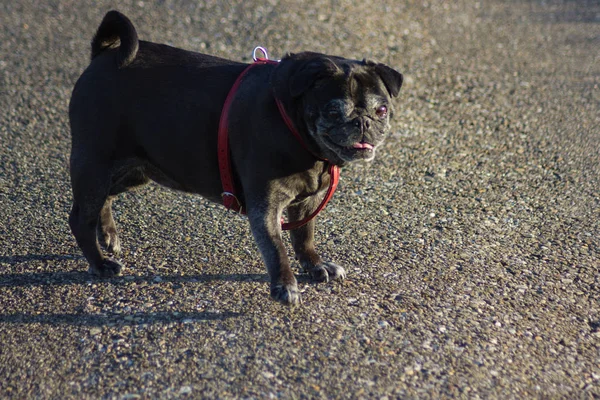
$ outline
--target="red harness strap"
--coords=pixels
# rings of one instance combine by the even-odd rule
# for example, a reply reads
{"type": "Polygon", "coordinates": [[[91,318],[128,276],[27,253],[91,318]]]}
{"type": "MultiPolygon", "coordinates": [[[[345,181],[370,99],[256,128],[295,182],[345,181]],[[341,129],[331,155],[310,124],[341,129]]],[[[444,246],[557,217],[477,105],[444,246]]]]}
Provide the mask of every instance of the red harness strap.
{"type": "Polygon", "coordinates": [[[234,83],[227,96],[221,113],[218,131],[218,158],[220,174],[223,190],[222,195],[224,206],[228,209],[244,214],[243,207],[241,203],[235,194],[236,192],[234,183],[230,156],[228,134],[228,127],[227,123],[229,118],[229,110],[235,94],[240,86],[242,79],[248,72],[254,66],[267,63],[267,61],[260,60],[251,64],[242,72],[234,83]]]}
{"type": "MultiPolygon", "coordinates": [[[[251,68],[258,65],[271,64],[276,64],[276,61],[260,58],[253,63],[249,65],[239,76],[230,90],[224,104],[220,119],[218,133],[218,158],[220,174],[223,188],[222,196],[224,205],[227,209],[231,209],[242,214],[245,214],[242,204],[235,194],[235,188],[230,157],[227,122],[229,118],[229,110],[235,94],[240,85],[243,78],[251,68]]],[[[308,216],[303,219],[286,223],[282,221],[282,230],[288,230],[295,229],[304,225],[314,218],[326,205],[332,197],[338,185],[340,172],[339,167],[329,162],[328,170],[330,177],[330,181],[328,189],[322,201],[316,209],[308,216]]],[[[282,104],[278,99],[275,99],[277,106],[284,121],[292,133],[306,150],[310,151],[293,125],[282,104]]],[[[329,161],[316,157],[324,161],[329,161]]]]}

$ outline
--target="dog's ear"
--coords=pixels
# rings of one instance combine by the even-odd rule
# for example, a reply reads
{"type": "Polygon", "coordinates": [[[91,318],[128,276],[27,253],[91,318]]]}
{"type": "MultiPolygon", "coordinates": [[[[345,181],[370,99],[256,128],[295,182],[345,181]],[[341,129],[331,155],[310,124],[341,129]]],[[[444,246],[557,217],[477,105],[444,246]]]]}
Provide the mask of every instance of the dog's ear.
{"type": "Polygon", "coordinates": [[[392,97],[396,97],[398,95],[403,82],[403,78],[402,74],[391,68],[383,64],[375,64],[374,69],[381,79],[392,97]]]}
{"type": "Polygon", "coordinates": [[[313,86],[318,80],[333,76],[339,69],[337,65],[332,61],[325,57],[321,57],[310,60],[308,60],[291,76],[289,84],[290,95],[295,98],[300,96],[313,86]]]}

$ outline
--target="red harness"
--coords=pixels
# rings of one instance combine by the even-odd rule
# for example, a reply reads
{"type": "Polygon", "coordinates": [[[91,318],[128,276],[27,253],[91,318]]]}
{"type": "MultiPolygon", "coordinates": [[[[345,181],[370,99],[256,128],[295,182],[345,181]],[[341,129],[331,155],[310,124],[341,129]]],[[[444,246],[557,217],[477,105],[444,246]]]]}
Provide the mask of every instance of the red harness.
{"type": "MultiPolygon", "coordinates": [[[[230,90],[224,104],[220,119],[218,134],[218,158],[220,173],[223,188],[222,199],[225,207],[245,215],[243,207],[236,194],[230,157],[227,120],[228,121],[230,107],[236,92],[240,85],[243,78],[250,69],[258,65],[271,64],[277,64],[277,61],[269,60],[265,58],[257,58],[254,63],[250,64],[239,76],[230,90]]],[[[314,218],[326,205],[332,197],[338,185],[340,171],[338,166],[331,163],[327,160],[317,157],[322,160],[328,162],[328,171],[330,175],[330,181],[328,189],[325,196],[319,206],[310,215],[299,221],[282,222],[282,230],[288,230],[295,229],[304,225],[314,218]]],[[[281,102],[275,97],[276,104],[285,123],[296,138],[307,151],[310,151],[302,139],[286,112],[281,102]]]]}

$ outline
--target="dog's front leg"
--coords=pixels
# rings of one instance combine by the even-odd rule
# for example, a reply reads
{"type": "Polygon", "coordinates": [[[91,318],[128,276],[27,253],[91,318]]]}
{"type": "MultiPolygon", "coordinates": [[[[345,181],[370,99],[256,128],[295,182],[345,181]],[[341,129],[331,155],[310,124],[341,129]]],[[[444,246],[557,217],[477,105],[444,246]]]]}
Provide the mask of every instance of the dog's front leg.
{"type": "Polygon", "coordinates": [[[268,270],[271,281],[271,297],[276,300],[288,305],[294,305],[300,303],[300,296],[297,285],[296,279],[291,269],[289,260],[287,256],[285,247],[282,240],[280,222],[282,211],[279,207],[264,203],[256,206],[249,204],[248,215],[252,232],[268,270]]]}
{"type": "MultiPolygon", "coordinates": [[[[320,282],[327,282],[334,279],[343,279],[347,276],[344,268],[331,262],[323,261],[316,251],[314,243],[314,231],[316,222],[316,218],[314,218],[304,225],[291,231],[290,232],[292,244],[298,260],[303,269],[310,274],[313,280],[320,282]]],[[[319,204],[315,200],[288,207],[288,213],[291,221],[297,221],[302,219],[309,215],[315,207],[319,204]]]]}

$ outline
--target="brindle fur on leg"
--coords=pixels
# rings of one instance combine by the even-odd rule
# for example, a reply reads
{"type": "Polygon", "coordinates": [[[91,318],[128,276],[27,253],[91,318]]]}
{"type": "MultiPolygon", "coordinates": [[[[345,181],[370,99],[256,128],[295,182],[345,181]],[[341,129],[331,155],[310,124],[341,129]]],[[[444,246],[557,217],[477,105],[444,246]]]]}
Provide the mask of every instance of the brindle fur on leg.
{"type": "Polygon", "coordinates": [[[117,195],[130,190],[144,185],[148,183],[149,179],[145,174],[144,168],[138,165],[138,161],[134,160],[127,160],[113,167],[112,176],[112,184],[110,188],[109,195],[104,204],[100,213],[98,229],[98,236],[100,244],[110,253],[115,255],[119,255],[121,251],[121,244],[112,213],[112,204],[117,195]]]}
{"type": "Polygon", "coordinates": [[[268,270],[271,281],[271,297],[276,300],[288,305],[295,305],[301,302],[296,279],[291,268],[281,236],[281,230],[280,221],[281,211],[274,208],[262,208],[249,206],[249,210],[248,215],[252,232],[268,270]]]}
{"type": "Polygon", "coordinates": [[[98,238],[100,245],[106,249],[110,253],[117,255],[119,255],[121,251],[121,244],[117,232],[111,209],[114,197],[108,197],[100,213],[98,228],[98,238]]]}

